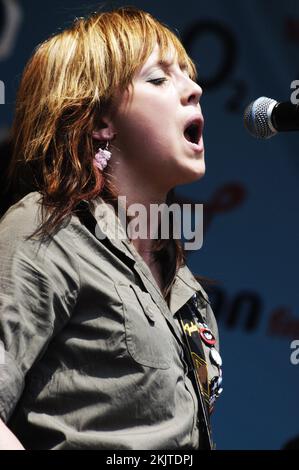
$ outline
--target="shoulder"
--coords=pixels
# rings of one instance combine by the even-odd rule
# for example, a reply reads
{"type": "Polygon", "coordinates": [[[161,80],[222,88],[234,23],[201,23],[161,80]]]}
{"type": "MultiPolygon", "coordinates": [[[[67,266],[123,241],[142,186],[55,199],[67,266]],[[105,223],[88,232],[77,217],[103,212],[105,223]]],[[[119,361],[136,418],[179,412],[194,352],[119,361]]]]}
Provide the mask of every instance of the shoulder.
{"type": "Polygon", "coordinates": [[[9,208],[0,220],[0,235],[2,237],[9,233],[11,237],[14,237],[21,240],[23,238],[27,237],[36,230],[41,221],[41,194],[37,192],[32,192],[27,195],[9,208]]]}
{"type": "MultiPolygon", "coordinates": [[[[45,211],[44,216],[47,217],[46,209],[43,206],[42,194],[38,192],[31,192],[9,208],[0,220],[0,239],[4,241],[7,237],[16,244],[22,244],[26,241],[26,245],[41,245],[41,238],[37,236],[31,237],[44,221],[43,216],[43,211],[45,211]]],[[[59,228],[52,233],[47,239],[46,244],[48,245],[60,243],[63,238],[67,243],[68,239],[65,233],[66,229],[69,233],[69,237],[71,237],[72,233],[69,229],[74,222],[75,216],[66,218],[60,225],[59,228]]]]}
{"type": "Polygon", "coordinates": [[[39,227],[42,222],[42,195],[38,192],[32,192],[10,207],[0,220],[0,257],[3,265],[4,261],[7,269],[12,269],[12,273],[17,269],[24,273],[29,271],[36,275],[39,274],[61,280],[61,272],[65,277],[75,279],[78,285],[79,279],[77,257],[72,239],[73,235],[69,228],[70,223],[63,224],[63,228],[47,240],[43,241],[36,237],[29,238],[39,227]]]}

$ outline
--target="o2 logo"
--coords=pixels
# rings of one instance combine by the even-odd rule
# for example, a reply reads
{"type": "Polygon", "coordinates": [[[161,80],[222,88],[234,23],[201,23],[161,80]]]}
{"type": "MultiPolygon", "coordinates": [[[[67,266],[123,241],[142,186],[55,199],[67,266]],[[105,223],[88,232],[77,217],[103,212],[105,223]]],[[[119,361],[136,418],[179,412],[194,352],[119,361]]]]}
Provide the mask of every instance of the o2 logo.
{"type": "Polygon", "coordinates": [[[290,349],[294,351],[291,352],[290,358],[290,361],[292,365],[298,365],[299,363],[299,340],[293,340],[290,345],[290,349]]]}
{"type": "MultiPolygon", "coordinates": [[[[20,25],[22,21],[22,13],[20,5],[18,0],[0,0],[0,62],[5,60],[11,55],[14,48],[19,30],[20,25]]],[[[5,105],[5,86],[4,81],[0,80],[0,105],[5,105]]]]}
{"type": "MultiPolygon", "coordinates": [[[[238,41],[233,31],[225,24],[217,20],[210,19],[208,20],[200,20],[195,22],[186,30],[182,36],[183,42],[186,49],[190,56],[195,55],[191,53],[195,48],[195,43],[199,40],[204,40],[209,39],[213,41],[213,45],[217,44],[221,50],[220,54],[213,54],[213,57],[219,57],[215,70],[210,76],[201,76],[199,81],[201,86],[206,90],[212,90],[220,87],[224,84],[229,85],[232,92],[225,105],[226,109],[232,113],[239,113],[243,108],[247,99],[248,93],[248,86],[245,80],[233,78],[233,74],[236,68],[239,58],[238,41]]],[[[207,48],[210,55],[211,53],[210,48],[207,48]]]]}
{"type": "Polygon", "coordinates": [[[21,23],[23,17],[21,8],[18,0],[0,0],[0,61],[7,59],[11,54],[14,48],[21,23]]]}

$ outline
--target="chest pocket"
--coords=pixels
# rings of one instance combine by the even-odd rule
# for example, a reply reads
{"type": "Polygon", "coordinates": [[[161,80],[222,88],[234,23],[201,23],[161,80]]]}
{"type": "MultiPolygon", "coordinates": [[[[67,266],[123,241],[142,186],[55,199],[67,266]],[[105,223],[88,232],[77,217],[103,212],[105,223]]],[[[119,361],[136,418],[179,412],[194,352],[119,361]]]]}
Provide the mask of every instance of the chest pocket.
{"type": "Polygon", "coordinates": [[[172,346],[169,337],[169,333],[167,323],[162,314],[152,299],[149,293],[142,291],[138,286],[131,284],[115,283],[114,285],[122,303],[124,317],[125,337],[127,349],[133,360],[142,365],[155,368],[166,369],[170,368],[170,358],[173,353],[172,346]]]}

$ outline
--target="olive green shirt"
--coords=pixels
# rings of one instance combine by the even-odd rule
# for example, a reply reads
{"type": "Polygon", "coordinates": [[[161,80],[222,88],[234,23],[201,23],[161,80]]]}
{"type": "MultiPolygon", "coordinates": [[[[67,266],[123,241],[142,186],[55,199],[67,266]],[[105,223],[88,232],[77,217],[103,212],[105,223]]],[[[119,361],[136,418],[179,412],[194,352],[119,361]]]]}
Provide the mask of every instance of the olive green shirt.
{"type": "MultiPolygon", "coordinates": [[[[41,217],[40,193],[33,192],[11,207],[0,221],[0,347],[5,349],[0,366],[0,415],[27,449],[196,449],[201,447],[201,438],[198,428],[198,402],[184,355],[183,335],[176,313],[197,291],[207,300],[207,296],[186,265],[180,268],[171,291],[169,306],[166,302],[149,268],[127,237],[126,233],[113,209],[99,197],[90,203],[90,209],[97,222],[97,227],[108,236],[107,244],[91,233],[75,214],[71,215],[48,241],[41,243],[36,239],[25,240],[40,225],[41,217]],[[115,223],[123,234],[123,239],[114,238],[115,223]]],[[[209,303],[200,311],[217,339],[216,348],[219,348],[217,325],[209,303]]],[[[219,374],[217,367],[210,363],[207,355],[209,379],[219,374]]]]}

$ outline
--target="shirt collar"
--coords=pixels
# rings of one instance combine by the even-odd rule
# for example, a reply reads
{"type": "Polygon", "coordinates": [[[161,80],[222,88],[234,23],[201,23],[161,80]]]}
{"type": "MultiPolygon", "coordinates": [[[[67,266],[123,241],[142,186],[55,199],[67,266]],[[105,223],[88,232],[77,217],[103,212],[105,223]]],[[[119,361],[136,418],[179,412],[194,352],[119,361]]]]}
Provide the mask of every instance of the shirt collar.
{"type": "Polygon", "coordinates": [[[124,247],[126,247],[130,241],[127,236],[126,231],[125,225],[121,221],[121,220],[116,214],[113,206],[107,203],[99,195],[98,197],[89,202],[89,208],[97,223],[96,230],[96,236],[99,240],[102,235],[108,237],[112,244],[122,251],[124,251],[124,247]]]}
{"type": "MultiPolygon", "coordinates": [[[[149,268],[128,237],[126,231],[124,215],[124,205],[119,206],[124,217],[118,217],[115,212],[113,206],[105,202],[102,197],[98,197],[89,202],[89,208],[97,223],[96,230],[96,235],[98,239],[102,236],[107,236],[112,244],[119,250],[129,257],[142,267],[142,271],[148,278],[164,300],[161,292],[149,268]]],[[[187,265],[185,265],[179,269],[170,293],[169,309],[173,316],[197,291],[202,297],[205,301],[209,302],[208,296],[198,281],[197,281],[187,265]]]]}
{"type": "Polygon", "coordinates": [[[174,313],[182,307],[194,294],[198,292],[201,297],[205,302],[209,303],[208,297],[205,291],[201,285],[196,279],[186,264],[180,268],[176,276],[176,278],[170,294],[170,310],[174,313]]]}

